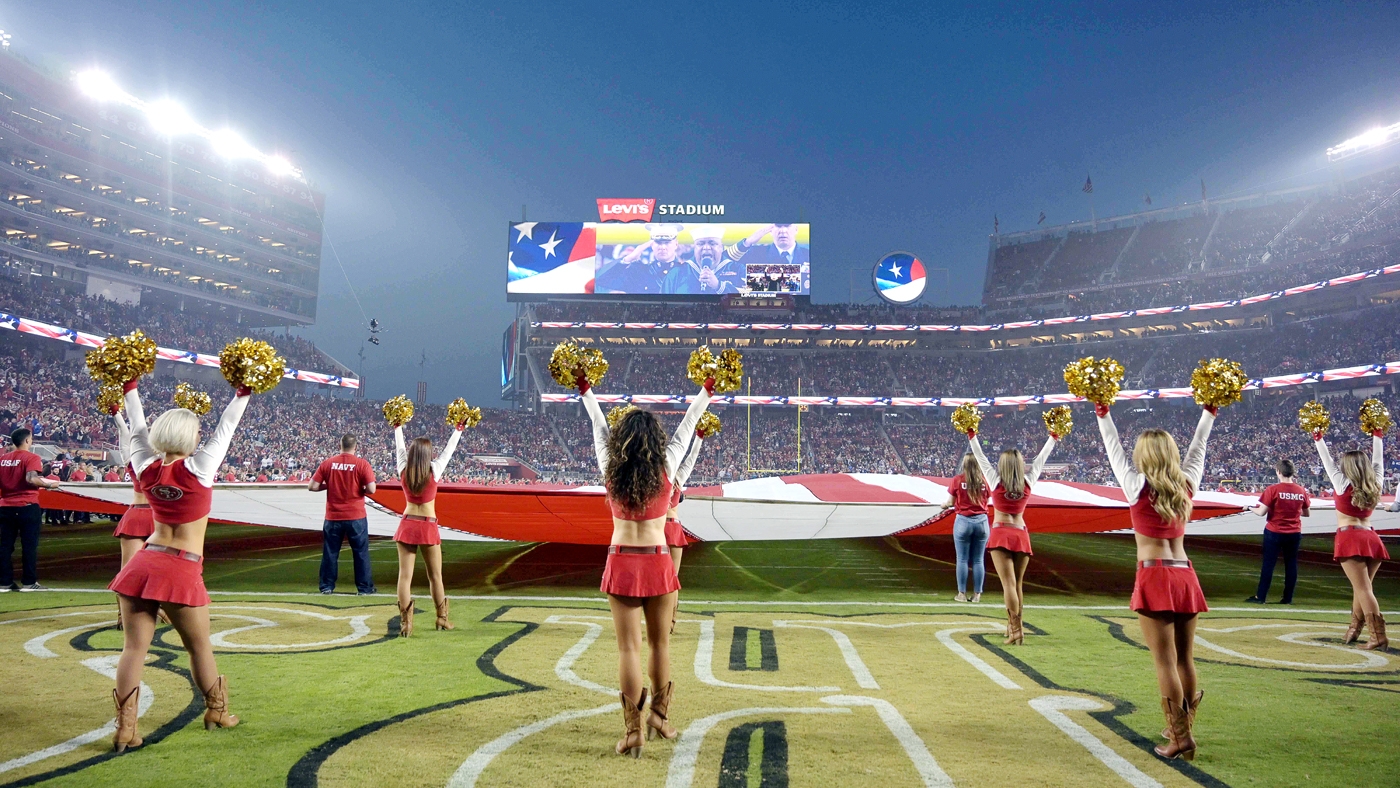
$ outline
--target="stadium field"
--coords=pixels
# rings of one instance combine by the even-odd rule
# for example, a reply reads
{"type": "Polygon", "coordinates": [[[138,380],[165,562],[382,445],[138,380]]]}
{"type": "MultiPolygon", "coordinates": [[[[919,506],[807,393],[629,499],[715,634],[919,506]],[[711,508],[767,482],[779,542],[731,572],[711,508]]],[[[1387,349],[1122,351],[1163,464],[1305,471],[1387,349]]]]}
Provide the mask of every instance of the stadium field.
{"type": "MultiPolygon", "coordinates": [[[[1246,605],[1257,576],[1257,539],[1188,540],[1213,611],[1201,618],[1197,657],[1206,698],[1196,725],[1201,748],[1194,763],[1164,762],[1150,753],[1163,723],[1149,660],[1126,602],[1131,585],[1132,541],[1116,536],[1039,536],[1027,583],[1026,646],[1002,646],[1004,615],[993,574],[982,605],[954,603],[951,539],[700,544],[685,553],[682,606],[672,644],[677,741],[651,741],[638,762],[610,752],[621,729],[616,692],[616,658],[606,601],[597,590],[603,550],[549,544],[445,543],[443,549],[455,631],[434,632],[423,580],[414,637],[397,639],[392,542],[372,543],[378,597],[315,594],[320,535],[247,527],[211,526],[206,571],[220,668],[228,677],[238,728],[207,733],[199,723],[203,702],[189,685],[186,658],[173,631],[160,629],[145,676],[150,702],[140,722],[147,746],[118,757],[110,753],[111,677],[121,644],[111,595],[101,590],[118,566],[108,525],[53,527],[44,536],[40,577],[54,592],[0,594],[0,685],[28,690],[0,693],[0,785],[720,785],[961,785],[1385,785],[1400,771],[1400,750],[1379,743],[1400,739],[1400,656],[1341,648],[1349,588],[1330,558],[1330,539],[1307,539],[1296,605],[1246,605]]],[[[1388,564],[1376,582],[1383,609],[1400,609],[1400,574],[1388,564]]],[[[347,549],[340,570],[340,588],[354,590],[347,549]]]]}

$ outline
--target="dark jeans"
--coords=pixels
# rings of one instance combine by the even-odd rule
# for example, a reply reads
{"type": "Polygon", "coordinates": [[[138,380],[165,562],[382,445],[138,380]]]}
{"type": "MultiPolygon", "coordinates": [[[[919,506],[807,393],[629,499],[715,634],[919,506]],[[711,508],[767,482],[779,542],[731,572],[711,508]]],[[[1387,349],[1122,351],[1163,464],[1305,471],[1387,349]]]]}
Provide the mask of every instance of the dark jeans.
{"type": "Polygon", "coordinates": [[[367,517],[354,520],[325,520],[323,527],[323,555],[320,568],[319,588],[323,591],[333,591],[338,578],[338,560],[343,541],[348,539],[351,549],[357,590],[362,593],[372,593],[376,591],[373,580],[370,561],[367,517]]]}
{"type": "Polygon", "coordinates": [[[1298,556],[1301,534],[1282,534],[1265,529],[1263,539],[1263,553],[1261,575],[1256,597],[1262,601],[1266,600],[1270,587],[1274,570],[1278,557],[1282,553],[1285,566],[1285,583],[1283,596],[1281,602],[1288,603],[1292,601],[1297,580],[1298,556]]]}
{"type": "Polygon", "coordinates": [[[0,586],[9,587],[14,581],[12,560],[16,536],[21,540],[22,560],[22,585],[37,584],[37,551],[41,527],[42,513],[39,504],[29,504],[24,506],[0,507],[0,558],[0,586]]]}

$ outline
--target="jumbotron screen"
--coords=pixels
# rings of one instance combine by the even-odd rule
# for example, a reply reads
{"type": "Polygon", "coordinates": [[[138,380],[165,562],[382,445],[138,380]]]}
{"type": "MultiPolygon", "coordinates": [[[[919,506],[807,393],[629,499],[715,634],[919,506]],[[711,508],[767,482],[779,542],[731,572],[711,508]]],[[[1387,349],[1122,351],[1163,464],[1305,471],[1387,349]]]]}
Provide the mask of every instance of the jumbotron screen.
{"type": "Polygon", "coordinates": [[[576,294],[704,297],[740,293],[784,293],[803,296],[810,295],[809,224],[719,223],[677,223],[511,222],[508,258],[508,296],[517,299],[576,294]]]}

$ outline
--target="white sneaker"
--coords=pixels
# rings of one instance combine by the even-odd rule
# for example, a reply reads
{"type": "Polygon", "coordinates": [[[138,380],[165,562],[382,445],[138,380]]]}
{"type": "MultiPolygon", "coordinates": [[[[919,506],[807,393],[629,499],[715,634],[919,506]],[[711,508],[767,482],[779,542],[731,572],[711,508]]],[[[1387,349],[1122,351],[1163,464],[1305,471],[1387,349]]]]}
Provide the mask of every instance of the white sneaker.
{"type": "Polygon", "coordinates": [[[29,584],[22,587],[19,590],[23,592],[44,591],[50,590],[49,588],[36,582],[36,583],[29,584]]]}
{"type": "Polygon", "coordinates": [[[960,592],[955,596],[954,601],[959,602],[966,602],[967,600],[965,593],[960,592]]]}

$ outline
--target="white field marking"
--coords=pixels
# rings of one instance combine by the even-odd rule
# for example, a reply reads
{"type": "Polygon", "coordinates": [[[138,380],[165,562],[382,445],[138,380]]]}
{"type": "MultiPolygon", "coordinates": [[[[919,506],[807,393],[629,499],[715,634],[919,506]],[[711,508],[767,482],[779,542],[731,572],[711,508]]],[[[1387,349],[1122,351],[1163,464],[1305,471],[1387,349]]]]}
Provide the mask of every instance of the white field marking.
{"type": "Polygon", "coordinates": [[[620,709],[618,702],[591,709],[567,711],[537,722],[514,729],[480,747],[461,764],[448,781],[447,788],[473,788],[484,771],[495,758],[517,743],[529,736],[564,722],[594,716],[620,709]]]}
{"type": "Polygon", "coordinates": [[[56,630],[33,638],[26,642],[23,647],[26,652],[38,658],[43,659],[57,658],[58,654],[49,649],[46,644],[50,639],[67,634],[93,628],[115,624],[115,620],[107,621],[91,622],[72,627],[56,630]]]}
{"type": "Polygon", "coordinates": [[[332,616],[321,612],[296,609],[258,606],[220,605],[210,607],[211,617],[239,619],[255,622],[251,625],[217,632],[211,635],[211,644],[220,648],[251,650],[287,650],[339,645],[358,641],[369,635],[371,631],[366,621],[371,615],[347,616],[332,616]],[[340,638],[316,642],[285,644],[241,644],[226,640],[230,635],[263,628],[272,628],[280,626],[277,622],[257,617],[222,613],[226,610],[253,610],[261,612],[277,612],[304,616],[324,621],[348,621],[352,632],[340,638]]]}
{"type": "MultiPolygon", "coordinates": [[[[832,635],[858,683],[862,688],[879,689],[878,685],[847,636],[842,633],[815,624],[857,626],[888,629],[922,626],[941,626],[960,627],[949,632],[976,632],[984,630],[967,627],[969,621],[925,622],[906,622],[891,624],[850,620],[823,620],[819,622],[796,622],[788,620],[774,620],[774,627],[798,627],[824,630],[832,635]]],[[[960,645],[938,633],[937,637],[941,643],[1002,686],[1009,689],[1021,689],[985,662],[960,645]],[[997,676],[1006,682],[998,681],[997,676]]],[[[1001,625],[987,621],[983,626],[992,631],[1001,625]]]]}
{"type": "MultiPolygon", "coordinates": [[[[115,717],[102,727],[77,736],[59,744],[0,763],[0,773],[26,767],[43,760],[64,754],[102,739],[113,734],[116,729],[115,717]]],[[[83,660],[81,664],[115,681],[116,677],[116,667],[121,655],[110,655],[83,660]]],[[[141,682],[137,714],[138,718],[145,715],[153,703],[154,695],[151,689],[145,682],[141,682]]]]}
{"type": "Polygon", "coordinates": [[[865,689],[880,689],[879,685],[860,656],[854,645],[845,633],[828,627],[805,624],[794,624],[784,621],[774,621],[774,627],[811,629],[825,632],[833,638],[847,665],[860,688],[865,689]]]}
{"type": "Polygon", "coordinates": [[[695,720],[684,729],[673,751],[666,782],[666,788],[689,788],[693,783],[695,767],[701,747],[708,732],[719,723],[729,719],[745,716],[803,714],[852,714],[850,708],[796,707],[754,707],[719,713],[695,720]]]}
{"type": "Polygon", "coordinates": [[[953,639],[952,635],[961,632],[987,632],[985,628],[973,629],[940,629],[935,634],[936,638],[944,645],[998,685],[1009,690],[1019,690],[1023,688],[1019,685],[953,639]]]}
{"type": "Polygon", "coordinates": [[[554,670],[557,677],[567,683],[592,691],[611,695],[618,694],[616,690],[579,677],[573,669],[575,663],[600,636],[603,629],[601,625],[592,622],[566,620],[563,616],[551,615],[542,623],[549,624],[570,624],[587,628],[583,636],[562,655],[556,663],[554,670]]]}
{"type": "Polygon", "coordinates": [[[885,700],[862,696],[838,695],[820,698],[822,702],[841,707],[862,706],[872,706],[880,718],[903,748],[928,788],[953,788],[954,782],[941,768],[923,741],[896,708],[885,700]]]}
{"type": "Polygon", "coordinates": [[[706,684],[724,688],[776,692],[840,692],[840,687],[758,685],[735,683],[719,680],[714,675],[712,666],[715,635],[715,621],[703,619],[700,623],[700,635],[694,662],[694,671],[698,679],[706,684]]]}
{"type": "MultiPolygon", "coordinates": [[[[1281,660],[1250,655],[1220,646],[1196,634],[1195,640],[1197,644],[1215,652],[1251,662],[1307,669],[1352,670],[1367,670],[1384,667],[1389,664],[1389,660],[1377,652],[1366,652],[1326,643],[1319,643],[1295,638],[1332,634],[1328,632],[1300,632],[1296,631],[1281,636],[1277,639],[1299,645],[1317,648],[1326,648],[1361,657],[1364,661],[1342,664],[1313,663],[1281,660]]],[[[1232,632],[1245,629],[1286,628],[1298,629],[1301,625],[1295,624],[1264,625],[1230,628],[1210,631],[1232,632]]]]}
{"type": "Polygon", "coordinates": [[[1083,697],[1059,695],[1047,695],[1030,700],[1029,705],[1069,737],[1089,751],[1091,755],[1135,788],[1162,788],[1161,783],[1144,773],[1105,744],[1088,730],[1071,719],[1064,711],[1093,711],[1102,710],[1106,707],[1099,701],[1083,697]]]}

